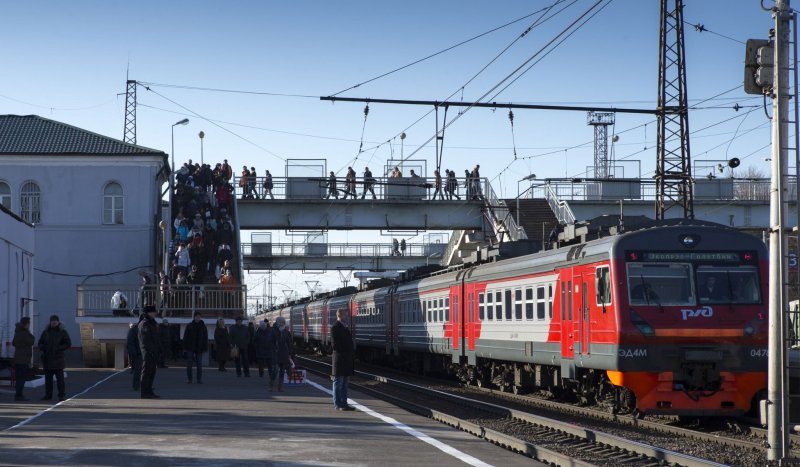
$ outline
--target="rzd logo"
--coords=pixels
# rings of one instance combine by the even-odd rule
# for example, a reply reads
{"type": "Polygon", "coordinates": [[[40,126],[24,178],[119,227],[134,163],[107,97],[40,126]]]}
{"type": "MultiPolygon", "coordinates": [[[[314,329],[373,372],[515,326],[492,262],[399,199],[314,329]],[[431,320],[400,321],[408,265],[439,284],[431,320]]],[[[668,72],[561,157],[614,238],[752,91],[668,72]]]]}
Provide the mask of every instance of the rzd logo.
{"type": "Polygon", "coordinates": [[[705,306],[698,309],[681,309],[682,319],[685,320],[692,318],[702,317],[709,318],[713,316],[713,309],[709,306],[705,306]]]}

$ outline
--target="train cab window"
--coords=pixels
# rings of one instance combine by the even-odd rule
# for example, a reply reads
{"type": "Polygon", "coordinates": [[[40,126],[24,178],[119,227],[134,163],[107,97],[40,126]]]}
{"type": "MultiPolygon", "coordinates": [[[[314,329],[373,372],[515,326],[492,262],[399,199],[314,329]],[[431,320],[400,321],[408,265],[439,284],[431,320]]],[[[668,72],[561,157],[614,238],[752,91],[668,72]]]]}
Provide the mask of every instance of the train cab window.
{"type": "Polygon", "coordinates": [[[543,320],[545,317],[546,300],[545,295],[545,288],[542,286],[537,288],[537,301],[536,305],[537,313],[537,320],[543,320]]]}
{"type": "Polygon", "coordinates": [[[505,289],[505,319],[507,320],[511,320],[512,318],[512,291],[507,289],[506,291],[505,289]]]}
{"type": "Polygon", "coordinates": [[[596,268],[596,276],[595,280],[596,290],[596,304],[599,306],[611,304],[611,290],[610,271],[609,267],[605,266],[596,268]]]}
{"type": "Polygon", "coordinates": [[[684,263],[627,263],[627,268],[630,305],[695,305],[691,265],[684,263]]]}
{"type": "Polygon", "coordinates": [[[493,294],[492,292],[491,292],[487,292],[486,297],[486,309],[487,319],[489,320],[493,320],[494,318],[493,294]]]}
{"type": "Polygon", "coordinates": [[[551,320],[553,317],[553,303],[554,299],[553,290],[553,286],[552,284],[548,286],[548,316],[551,320]]]}
{"type": "Polygon", "coordinates": [[[757,268],[752,266],[730,267],[719,267],[699,266],[697,270],[697,293],[700,304],[723,303],[757,304],[761,302],[757,268]]]}
{"type": "Polygon", "coordinates": [[[479,318],[482,322],[485,318],[485,312],[484,293],[479,293],[478,297],[479,299],[479,318]]]}
{"type": "Polygon", "coordinates": [[[515,302],[514,307],[515,313],[515,320],[523,320],[523,310],[522,293],[522,289],[515,289],[515,302]]]}

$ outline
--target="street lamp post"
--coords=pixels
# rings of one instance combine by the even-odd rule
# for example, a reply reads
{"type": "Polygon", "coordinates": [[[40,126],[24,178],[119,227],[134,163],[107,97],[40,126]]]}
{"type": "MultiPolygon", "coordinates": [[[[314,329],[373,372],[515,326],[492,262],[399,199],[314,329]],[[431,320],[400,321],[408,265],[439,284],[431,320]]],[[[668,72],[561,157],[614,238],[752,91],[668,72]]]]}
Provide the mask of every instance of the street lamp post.
{"type": "Polygon", "coordinates": [[[201,166],[204,165],[203,150],[203,140],[205,135],[203,131],[200,131],[198,135],[200,139],[201,145],[201,166]]]}
{"type": "MultiPolygon", "coordinates": [[[[173,124],[171,128],[171,164],[169,178],[169,197],[168,206],[169,212],[168,217],[169,223],[168,227],[171,236],[171,228],[173,224],[173,207],[174,185],[174,176],[175,172],[174,165],[174,127],[178,125],[185,125],[189,123],[189,118],[185,118],[173,124]]],[[[167,271],[168,260],[165,256],[165,274],[167,271]]]]}

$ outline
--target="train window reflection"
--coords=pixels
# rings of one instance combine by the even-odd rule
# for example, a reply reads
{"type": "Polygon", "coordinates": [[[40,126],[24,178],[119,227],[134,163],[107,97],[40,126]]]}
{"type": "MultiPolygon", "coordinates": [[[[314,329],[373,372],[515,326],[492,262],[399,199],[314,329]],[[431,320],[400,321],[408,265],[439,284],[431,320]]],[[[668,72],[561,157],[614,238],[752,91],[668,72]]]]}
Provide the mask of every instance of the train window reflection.
{"type": "Polygon", "coordinates": [[[753,266],[727,267],[720,267],[700,266],[697,270],[697,284],[699,304],[726,303],[743,303],[754,304],[761,303],[757,268],[753,266]]]}
{"type": "Polygon", "coordinates": [[[631,305],[694,305],[694,298],[693,283],[691,275],[691,265],[678,263],[627,263],[628,283],[631,305]]]}

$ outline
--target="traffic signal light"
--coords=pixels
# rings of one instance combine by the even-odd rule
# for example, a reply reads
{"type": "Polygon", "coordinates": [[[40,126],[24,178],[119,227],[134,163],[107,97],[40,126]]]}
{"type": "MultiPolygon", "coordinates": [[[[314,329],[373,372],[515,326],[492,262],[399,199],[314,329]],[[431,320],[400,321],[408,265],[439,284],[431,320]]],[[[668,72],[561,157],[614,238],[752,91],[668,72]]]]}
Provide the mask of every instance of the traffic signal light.
{"type": "Polygon", "coordinates": [[[746,45],[744,84],[744,91],[749,94],[764,94],[765,90],[770,89],[773,84],[773,76],[774,48],[771,41],[767,40],[753,39],[748,39],[746,45]]]}

